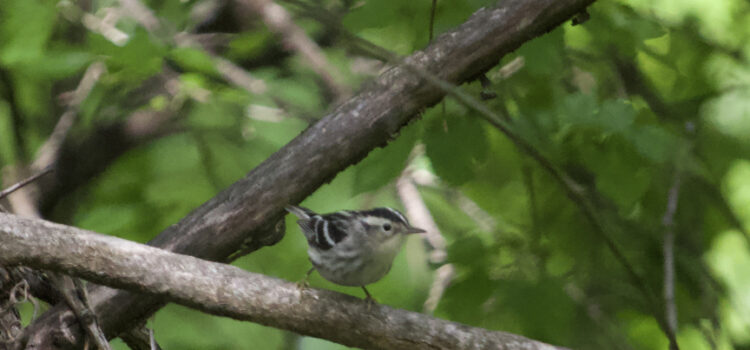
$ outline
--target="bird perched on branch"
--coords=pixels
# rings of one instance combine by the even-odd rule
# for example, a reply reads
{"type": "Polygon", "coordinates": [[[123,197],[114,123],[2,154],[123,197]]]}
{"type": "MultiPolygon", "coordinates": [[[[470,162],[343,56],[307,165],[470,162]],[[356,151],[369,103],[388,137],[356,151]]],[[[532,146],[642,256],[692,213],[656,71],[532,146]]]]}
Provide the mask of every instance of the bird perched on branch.
{"type": "Polygon", "coordinates": [[[375,302],[365,286],[379,280],[387,274],[407,235],[413,233],[422,233],[426,231],[411,226],[405,216],[396,210],[384,207],[361,211],[353,211],[345,210],[327,214],[318,214],[306,208],[295,206],[287,206],[286,210],[299,218],[297,222],[308,241],[308,254],[313,266],[307,273],[304,284],[313,270],[317,270],[323,278],[337,284],[347,286],[360,286],[366,294],[368,301],[375,302]]]}

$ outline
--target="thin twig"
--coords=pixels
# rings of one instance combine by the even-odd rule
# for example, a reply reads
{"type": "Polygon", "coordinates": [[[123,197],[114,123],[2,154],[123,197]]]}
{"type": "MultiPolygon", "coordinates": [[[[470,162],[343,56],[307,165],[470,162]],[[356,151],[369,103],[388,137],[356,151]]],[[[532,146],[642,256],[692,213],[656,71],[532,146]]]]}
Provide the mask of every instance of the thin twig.
{"type": "MultiPolygon", "coordinates": [[[[429,187],[444,192],[443,195],[449,200],[451,204],[456,206],[465,214],[474,221],[478,228],[485,232],[493,232],[497,226],[497,222],[494,217],[484,210],[474,201],[458,189],[448,188],[443,184],[438,183],[439,179],[432,173],[426,170],[416,169],[410,170],[410,179],[417,185],[423,187],[429,187]]],[[[416,147],[423,147],[421,144],[416,147]]]]}
{"type": "Polygon", "coordinates": [[[450,190],[450,195],[461,211],[471,218],[482,231],[487,232],[494,232],[498,225],[497,221],[493,216],[483,209],[473,200],[459,190],[450,190]]]}
{"type": "MultiPolygon", "coordinates": [[[[39,150],[36,158],[29,167],[31,172],[39,172],[42,174],[50,171],[50,167],[54,165],[59,157],[60,151],[65,140],[77,117],[79,106],[87,97],[106,68],[102,62],[93,62],[87,69],[76,88],[73,92],[69,93],[69,98],[65,112],[61,115],[51,134],[39,150]]],[[[20,192],[15,196],[9,198],[14,211],[19,214],[34,217],[39,217],[40,215],[36,196],[27,188],[20,192]]],[[[23,174],[25,171],[19,168],[17,172],[23,174]]],[[[14,188],[14,191],[22,187],[14,188]]],[[[4,196],[0,194],[0,199],[4,196]]],[[[28,181],[25,185],[32,181],[28,181]]]]}
{"type": "Polygon", "coordinates": [[[263,21],[270,30],[280,36],[288,46],[304,58],[305,63],[320,77],[328,89],[335,97],[337,101],[341,101],[351,94],[348,88],[336,82],[335,77],[342,76],[338,69],[329,63],[319,46],[311,39],[307,35],[292,19],[291,15],[281,6],[270,0],[244,0],[239,3],[245,4],[255,12],[260,14],[263,21]]]}
{"type": "Polygon", "coordinates": [[[428,314],[432,314],[435,310],[445,290],[452,280],[455,270],[451,264],[444,264],[447,257],[445,240],[442,235],[429,210],[423,200],[416,186],[411,178],[410,171],[406,170],[397,181],[397,189],[399,197],[405,208],[407,216],[418,227],[425,229],[426,233],[423,236],[431,248],[430,257],[431,264],[443,265],[435,271],[433,280],[427,300],[424,302],[423,311],[428,314]]]}
{"type": "Polygon", "coordinates": [[[664,288],[665,316],[667,327],[667,331],[671,333],[669,337],[670,341],[670,350],[679,350],[676,338],[677,330],[677,310],[674,293],[675,283],[674,242],[675,244],[674,217],[677,211],[681,182],[681,176],[679,170],[674,173],[673,183],[668,194],[667,208],[663,217],[662,221],[665,231],[663,244],[664,266],[664,288]]]}
{"type": "MultiPolygon", "coordinates": [[[[140,0],[120,0],[120,4],[125,15],[135,20],[154,37],[162,42],[184,47],[203,48],[194,35],[183,33],[175,33],[174,35],[162,24],[157,16],[146,6],[140,0]]],[[[267,87],[264,81],[254,77],[242,68],[232,62],[209,51],[205,52],[210,56],[217,70],[222,76],[227,81],[231,84],[247,91],[252,94],[263,94],[267,92],[267,87]]],[[[76,11],[83,12],[83,10],[73,5],[67,5],[76,11]]]]}
{"type": "Polygon", "coordinates": [[[160,347],[157,342],[156,342],[153,328],[148,328],[150,350],[158,350],[161,348],[160,347]]]}
{"type": "Polygon", "coordinates": [[[227,81],[236,86],[246,90],[252,94],[260,95],[264,94],[268,91],[266,82],[255,77],[241,67],[230,61],[222,57],[212,54],[210,54],[217,70],[227,81]]]}
{"type": "Polygon", "coordinates": [[[19,189],[25,186],[43,176],[55,170],[52,166],[48,166],[48,167],[37,173],[1,191],[0,192],[0,199],[1,199],[19,189]]]}
{"type": "Polygon", "coordinates": [[[96,321],[96,316],[88,304],[85,288],[79,279],[57,274],[53,274],[53,278],[56,282],[57,288],[61,293],[65,301],[76,316],[81,326],[89,336],[88,339],[93,341],[98,350],[111,350],[106,337],[96,321]]]}
{"type": "Polygon", "coordinates": [[[416,186],[411,179],[407,171],[398,178],[397,183],[397,188],[399,197],[405,208],[407,216],[417,227],[423,228],[426,232],[423,236],[432,249],[432,251],[430,259],[432,263],[442,263],[446,257],[446,247],[445,240],[442,236],[438,227],[423,200],[416,186]]]}
{"type": "MultiPolygon", "coordinates": [[[[241,67],[229,60],[210,52],[205,52],[212,60],[216,69],[223,78],[232,85],[245,90],[251,94],[258,95],[262,95],[268,92],[267,85],[264,80],[257,78],[241,67]]],[[[200,43],[196,41],[193,35],[180,33],[174,36],[174,42],[179,46],[185,47],[200,48],[204,47],[200,43]]],[[[130,2],[137,0],[127,0],[130,2]]]]}
{"type": "MultiPolygon", "coordinates": [[[[177,33],[171,37],[167,37],[163,26],[156,16],[149,8],[145,6],[138,0],[120,0],[123,7],[130,9],[126,12],[135,19],[153,36],[165,42],[174,44],[181,47],[200,48],[204,48],[205,45],[201,44],[195,35],[184,33],[177,33]]],[[[264,95],[269,91],[265,81],[257,78],[235,63],[208,50],[203,50],[211,59],[218,73],[231,85],[244,90],[253,95],[264,95]]],[[[303,112],[290,113],[290,104],[275,96],[270,96],[271,100],[288,115],[303,115],[303,112]]],[[[309,118],[300,117],[309,121],[309,118]]]]}
{"type": "Polygon", "coordinates": [[[19,302],[25,301],[28,296],[28,283],[21,279],[14,273],[13,268],[6,268],[0,267],[0,293],[3,297],[0,301],[0,346],[15,341],[22,333],[22,325],[21,316],[16,307],[19,302]],[[20,293],[20,298],[16,296],[20,293]]]}
{"type": "Polygon", "coordinates": [[[128,15],[135,20],[148,31],[152,33],[161,29],[161,25],[158,18],[151,10],[138,0],[119,0],[119,3],[128,15]]]}
{"type": "Polygon", "coordinates": [[[161,350],[161,348],[155,339],[153,329],[148,327],[145,321],[139,325],[134,327],[130,330],[120,335],[120,337],[127,345],[132,350],[161,350]]]}
{"type": "Polygon", "coordinates": [[[531,231],[534,236],[535,244],[538,244],[541,239],[540,234],[539,226],[541,222],[538,211],[537,204],[536,191],[534,185],[533,169],[526,164],[522,164],[522,171],[523,181],[528,194],[528,209],[531,220],[531,231]]]}
{"type": "Polygon", "coordinates": [[[567,296],[584,310],[587,316],[598,329],[589,330],[609,340],[605,346],[599,346],[599,348],[616,349],[628,350],[633,349],[629,344],[629,339],[623,331],[621,326],[614,320],[612,315],[602,311],[602,307],[595,300],[591,295],[587,295],[586,292],[573,282],[569,282],[563,288],[567,296]]]}
{"type": "Polygon", "coordinates": [[[203,136],[197,131],[193,131],[188,134],[193,137],[192,138],[195,144],[196,149],[197,149],[201,165],[205,173],[206,178],[215,191],[219,192],[222,188],[220,176],[216,170],[215,162],[213,156],[209,147],[203,136]]]}
{"type": "Polygon", "coordinates": [[[423,305],[423,312],[429,314],[433,314],[440,302],[445,291],[452,281],[455,274],[455,268],[453,264],[448,263],[443,265],[436,269],[434,278],[429,290],[428,296],[423,305]]]}
{"type": "Polygon", "coordinates": [[[12,287],[9,293],[9,300],[11,304],[18,304],[27,302],[31,302],[33,306],[33,310],[31,319],[35,320],[37,316],[39,308],[39,305],[35,298],[32,296],[29,283],[25,280],[26,279],[22,280],[12,287]],[[16,296],[20,291],[21,299],[17,298],[16,296]]]}
{"type": "MultiPolygon", "coordinates": [[[[268,87],[265,81],[256,77],[242,67],[210,50],[204,49],[207,45],[199,40],[199,36],[183,32],[172,35],[165,29],[163,25],[152,11],[138,0],[120,0],[123,7],[127,9],[126,13],[131,16],[143,26],[152,36],[166,43],[182,47],[201,49],[210,57],[214,66],[223,79],[231,85],[244,90],[253,95],[264,95],[268,93],[268,87]]],[[[308,122],[316,120],[305,116],[305,112],[296,110],[287,102],[276,96],[269,96],[275,105],[282,110],[284,116],[295,116],[308,122]]]]}
{"type": "Polygon", "coordinates": [[[118,46],[122,46],[126,44],[130,38],[130,36],[116,27],[116,23],[121,16],[121,10],[110,7],[98,11],[104,13],[103,19],[97,16],[86,12],[82,9],[73,1],[60,1],[58,7],[63,17],[72,22],[79,22],[87,29],[93,32],[101,35],[106,39],[118,46]]]}
{"type": "Polygon", "coordinates": [[[80,105],[87,97],[93,89],[99,79],[106,70],[106,66],[101,62],[94,62],[88,67],[75,90],[72,93],[65,112],[62,114],[49,137],[40,149],[35,160],[31,165],[31,169],[41,169],[49,166],[55,163],[59,155],[60,150],[77,117],[80,105]]]}
{"type": "Polygon", "coordinates": [[[437,0],[432,0],[430,12],[429,29],[429,42],[431,42],[434,36],[434,24],[436,12],[437,2],[437,0]]]}

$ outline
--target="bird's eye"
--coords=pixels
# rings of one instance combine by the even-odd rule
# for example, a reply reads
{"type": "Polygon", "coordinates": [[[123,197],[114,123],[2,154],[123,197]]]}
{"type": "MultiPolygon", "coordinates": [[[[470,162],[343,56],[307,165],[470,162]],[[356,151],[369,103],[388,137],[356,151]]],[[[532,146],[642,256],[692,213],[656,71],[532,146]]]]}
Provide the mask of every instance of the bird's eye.
{"type": "Polygon", "coordinates": [[[387,223],[383,225],[384,232],[385,231],[390,231],[392,228],[393,227],[389,224],[387,223]]]}

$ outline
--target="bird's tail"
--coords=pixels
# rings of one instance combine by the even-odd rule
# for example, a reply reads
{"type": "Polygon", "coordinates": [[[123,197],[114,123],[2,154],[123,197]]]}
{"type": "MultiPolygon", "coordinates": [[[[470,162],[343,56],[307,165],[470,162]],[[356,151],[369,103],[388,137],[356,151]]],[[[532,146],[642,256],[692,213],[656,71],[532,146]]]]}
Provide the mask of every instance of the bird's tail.
{"type": "Polygon", "coordinates": [[[288,212],[292,213],[300,219],[308,219],[315,214],[314,212],[306,208],[297,206],[289,205],[285,206],[285,208],[288,212]]]}

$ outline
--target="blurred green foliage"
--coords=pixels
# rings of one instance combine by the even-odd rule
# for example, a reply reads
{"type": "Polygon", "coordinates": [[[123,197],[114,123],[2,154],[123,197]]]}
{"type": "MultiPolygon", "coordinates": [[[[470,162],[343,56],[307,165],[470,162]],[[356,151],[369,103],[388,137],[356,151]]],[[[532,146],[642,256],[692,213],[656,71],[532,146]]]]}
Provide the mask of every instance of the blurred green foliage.
{"type": "MultiPolygon", "coordinates": [[[[678,340],[682,349],[742,349],[750,346],[750,249],[747,235],[750,224],[750,3],[743,0],[638,1],[599,1],[589,8],[590,19],[581,25],[566,24],[527,43],[486,73],[496,98],[483,102],[506,120],[512,133],[534,148],[557,171],[572,181],[566,186],[475,111],[450,99],[424,112],[384,148],[374,150],[362,162],[344,171],[302,203],[320,212],[388,205],[402,209],[394,184],[408,166],[447,243],[447,260],[457,271],[435,311],[436,316],[476,326],[502,330],[577,349],[665,349],[669,343],[658,321],[664,319],[663,239],[669,191],[680,177],[679,199],[674,217],[678,340]],[[613,255],[613,245],[629,266],[613,255]],[[634,281],[627,268],[641,278],[634,281]]],[[[256,18],[238,16],[235,2],[165,0],[144,2],[161,21],[162,31],[149,32],[111,1],[7,0],[0,2],[0,165],[9,168],[31,163],[65,108],[59,96],[75,89],[87,65],[101,60],[108,69],[79,108],[79,118],[67,137],[84,139],[102,126],[125,121],[136,112],[171,113],[177,131],[133,147],[107,165],[104,171],[58,200],[47,218],[144,243],[256,166],[332,108],[334,99],[302,58],[295,55],[256,18]],[[265,83],[265,94],[251,93],[226,80],[214,56],[228,58],[265,83]],[[175,44],[174,34],[184,32],[223,34],[213,49],[175,44]],[[122,43],[92,24],[114,13],[121,15],[110,31],[125,35],[122,43]],[[171,79],[155,79],[169,71],[171,79]]],[[[163,348],[226,349],[263,348],[337,349],[341,346],[257,325],[204,315],[172,304],[157,313],[150,323],[163,348]]],[[[359,2],[330,0],[315,5],[339,14],[345,29],[404,56],[428,43],[431,1],[380,0],[359,2]]],[[[410,240],[388,276],[369,288],[381,303],[421,312],[438,264],[429,262],[427,247],[416,237],[410,240]]],[[[340,72],[335,81],[354,91],[382,68],[377,63],[361,56],[294,1],[282,2],[340,72]]],[[[290,280],[301,279],[308,267],[305,242],[291,218],[287,219],[288,234],[281,242],[235,262],[246,269],[290,280]]],[[[474,11],[494,1],[438,1],[433,26],[437,35],[461,24],[474,11]]],[[[336,286],[313,274],[312,285],[361,296],[360,289],[336,286]]],[[[476,97],[483,90],[476,81],[462,87],[476,97]]],[[[25,321],[32,310],[24,305],[25,321]]]]}

